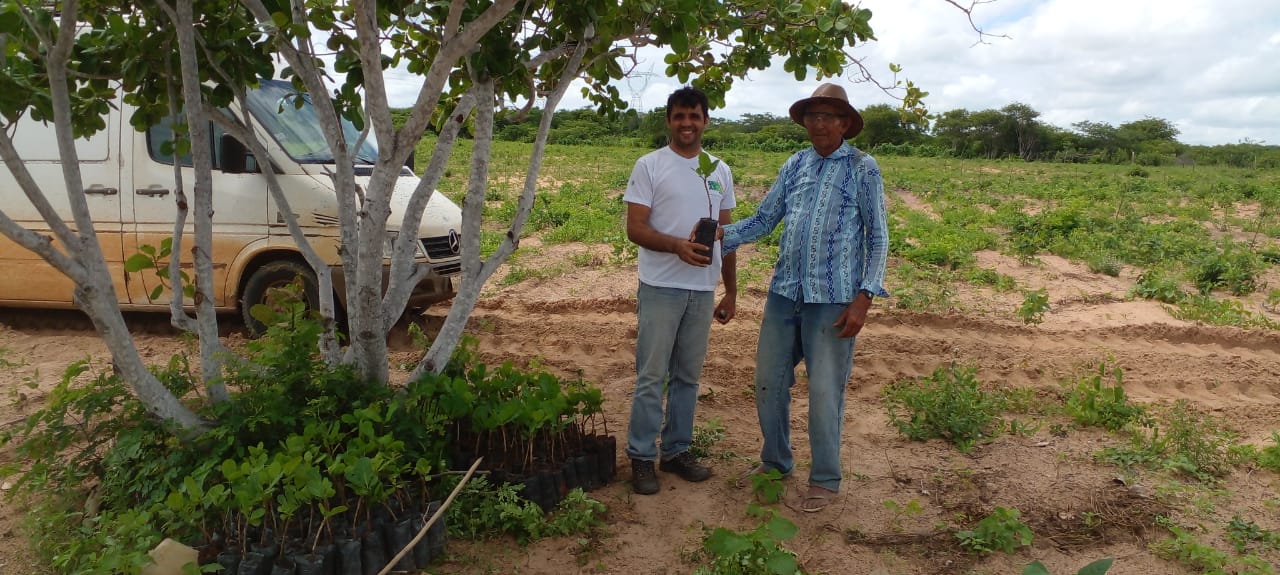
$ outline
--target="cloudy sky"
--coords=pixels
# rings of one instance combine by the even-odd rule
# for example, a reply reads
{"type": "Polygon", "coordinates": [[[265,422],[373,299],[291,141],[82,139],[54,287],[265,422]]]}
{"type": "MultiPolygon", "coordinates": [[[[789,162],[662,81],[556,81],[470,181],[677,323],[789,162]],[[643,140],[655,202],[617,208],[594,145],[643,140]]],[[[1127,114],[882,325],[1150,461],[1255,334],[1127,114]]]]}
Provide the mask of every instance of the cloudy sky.
{"type": "MultiPolygon", "coordinates": [[[[1170,120],[1180,131],[1180,142],[1207,145],[1253,141],[1280,146],[1280,0],[1000,0],[974,8],[974,22],[991,36],[981,44],[962,12],[944,0],[862,0],[862,6],[873,11],[872,25],[879,40],[854,51],[879,78],[890,79],[889,62],[903,65],[905,75],[931,94],[925,100],[931,111],[996,109],[1018,101],[1040,112],[1042,122],[1065,128],[1078,121],[1106,122],[1115,126],[1149,116],[1170,120]]],[[[745,113],[767,113],[784,117],[790,102],[809,95],[819,82],[811,77],[800,83],[777,67],[737,84],[727,95],[726,108],[712,111],[713,117],[736,118],[745,113]]],[[[662,76],[661,53],[653,53],[647,66],[656,74],[621,81],[617,87],[641,111],[661,107],[678,82],[662,76]]],[[[856,105],[895,102],[875,87],[843,79],[856,105]]],[[[571,109],[585,106],[572,89],[560,108],[571,109]]]]}

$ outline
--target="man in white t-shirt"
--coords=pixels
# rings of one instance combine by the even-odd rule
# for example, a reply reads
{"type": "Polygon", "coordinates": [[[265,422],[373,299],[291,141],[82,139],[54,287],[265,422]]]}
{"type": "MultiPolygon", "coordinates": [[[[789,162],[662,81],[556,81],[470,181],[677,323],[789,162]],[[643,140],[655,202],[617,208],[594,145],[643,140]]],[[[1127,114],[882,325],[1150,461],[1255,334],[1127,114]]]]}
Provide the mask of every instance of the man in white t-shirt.
{"type": "Polygon", "coordinates": [[[685,86],[669,96],[665,116],[671,144],[638,159],[623,198],[627,205],[627,234],[639,248],[638,330],[636,350],[637,372],[626,450],[631,461],[633,490],[639,494],[655,494],[660,488],[653,464],[688,481],[704,481],[713,474],[688,451],[691,446],[699,379],[706,354],[712,317],[724,325],[736,315],[736,260],[733,254],[721,254],[719,241],[713,241],[709,249],[691,239],[700,218],[710,218],[724,225],[731,222],[731,209],[736,205],[731,172],[721,161],[705,179],[698,173],[702,134],[709,122],[707,96],[695,88],[685,86]],[[726,294],[715,304],[716,284],[722,277],[726,294]]]}

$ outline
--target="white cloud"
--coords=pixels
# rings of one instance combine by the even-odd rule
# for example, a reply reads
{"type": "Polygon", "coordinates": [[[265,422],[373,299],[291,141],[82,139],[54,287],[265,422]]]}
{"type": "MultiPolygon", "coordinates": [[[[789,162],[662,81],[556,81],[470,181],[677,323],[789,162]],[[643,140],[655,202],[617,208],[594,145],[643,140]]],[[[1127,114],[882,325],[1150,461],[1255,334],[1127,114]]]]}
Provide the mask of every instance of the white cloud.
{"type": "MultiPolygon", "coordinates": [[[[931,94],[925,101],[933,111],[998,109],[1016,100],[1040,112],[1042,121],[1062,127],[1084,120],[1117,125],[1151,116],[1166,119],[1180,128],[1182,141],[1194,144],[1232,143],[1246,138],[1280,144],[1280,2],[1247,0],[1000,0],[975,7],[974,22],[992,35],[980,44],[965,15],[945,0],[862,0],[861,5],[873,11],[872,25],[879,40],[855,50],[882,83],[892,82],[889,63],[903,65],[905,75],[931,94]]],[[[726,107],[711,114],[732,119],[747,113],[768,113],[784,117],[791,102],[809,95],[820,82],[812,77],[800,83],[778,65],[737,84],[726,96],[726,107]]],[[[642,110],[660,108],[679,82],[662,76],[661,51],[652,51],[646,58],[654,75],[617,83],[621,94],[642,110]]],[[[874,86],[843,79],[856,106],[895,102],[874,86]]],[[[587,105],[572,88],[560,107],[569,110],[587,105]]]]}

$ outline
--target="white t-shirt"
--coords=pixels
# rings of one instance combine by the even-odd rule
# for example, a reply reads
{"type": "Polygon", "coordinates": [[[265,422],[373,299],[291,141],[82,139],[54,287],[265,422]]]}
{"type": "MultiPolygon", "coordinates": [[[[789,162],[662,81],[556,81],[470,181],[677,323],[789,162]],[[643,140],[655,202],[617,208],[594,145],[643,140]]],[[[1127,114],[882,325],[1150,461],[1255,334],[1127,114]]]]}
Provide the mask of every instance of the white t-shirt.
{"type": "MultiPolygon", "coordinates": [[[[697,173],[698,158],[684,158],[667,146],[645,155],[636,162],[623,199],[627,202],[650,207],[650,224],[657,232],[686,239],[701,217],[719,218],[720,210],[736,207],[731,170],[722,160],[707,181],[710,188],[710,211],[708,204],[708,195],[702,179],[697,173]]],[[[680,260],[676,254],[655,251],[640,247],[638,257],[639,280],[652,286],[704,291],[714,291],[719,280],[721,265],[720,243],[716,242],[712,250],[712,264],[705,267],[692,266],[680,260]]]]}

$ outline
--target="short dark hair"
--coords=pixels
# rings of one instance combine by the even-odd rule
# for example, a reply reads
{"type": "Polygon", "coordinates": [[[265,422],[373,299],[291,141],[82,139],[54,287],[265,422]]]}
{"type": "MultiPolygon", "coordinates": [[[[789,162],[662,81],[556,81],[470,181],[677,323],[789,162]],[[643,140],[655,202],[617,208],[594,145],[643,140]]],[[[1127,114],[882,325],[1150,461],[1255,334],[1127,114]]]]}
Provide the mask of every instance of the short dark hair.
{"type": "Polygon", "coordinates": [[[701,109],[704,118],[709,118],[709,102],[707,96],[699,89],[689,86],[685,86],[673,92],[668,99],[666,109],[666,117],[670,119],[673,108],[677,106],[686,107],[697,107],[701,109]]]}

